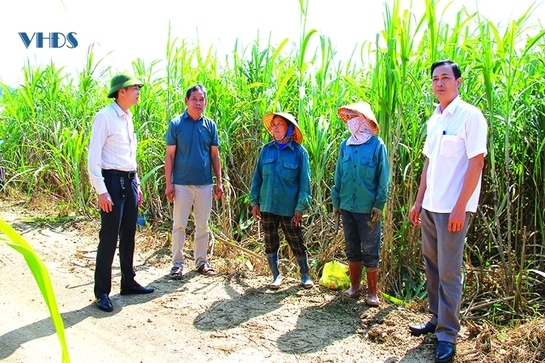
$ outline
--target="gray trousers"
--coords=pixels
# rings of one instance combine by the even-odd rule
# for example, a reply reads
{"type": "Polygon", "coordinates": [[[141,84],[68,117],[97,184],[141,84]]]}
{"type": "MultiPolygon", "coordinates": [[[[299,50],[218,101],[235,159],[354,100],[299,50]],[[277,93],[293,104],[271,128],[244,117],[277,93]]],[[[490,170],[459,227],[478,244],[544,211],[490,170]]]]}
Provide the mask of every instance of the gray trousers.
{"type": "Polygon", "coordinates": [[[461,269],[463,258],[464,245],[469,219],[469,213],[466,213],[464,227],[461,231],[453,233],[447,231],[450,213],[434,213],[423,209],[421,214],[422,248],[425,263],[429,304],[429,309],[433,316],[430,322],[437,326],[436,335],[438,340],[456,343],[460,325],[459,319],[462,293],[462,278],[461,269]]]}
{"type": "Polygon", "coordinates": [[[209,242],[209,230],[208,223],[212,206],[212,202],[213,184],[200,186],[188,185],[174,185],[175,193],[173,209],[172,248],[172,256],[174,266],[184,267],[184,262],[183,249],[185,244],[187,223],[192,209],[193,209],[195,229],[194,246],[194,251],[195,267],[198,268],[207,262],[207,254],[209,242]]]}

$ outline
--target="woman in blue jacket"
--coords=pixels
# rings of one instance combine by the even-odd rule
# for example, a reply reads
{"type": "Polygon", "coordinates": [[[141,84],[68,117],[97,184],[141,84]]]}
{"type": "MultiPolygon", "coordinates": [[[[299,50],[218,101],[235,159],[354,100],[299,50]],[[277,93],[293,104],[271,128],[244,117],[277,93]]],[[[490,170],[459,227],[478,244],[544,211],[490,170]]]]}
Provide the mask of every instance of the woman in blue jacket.
{"type": "Polygon", "coordinates": [[[341,143],[336,167],[334,180],[335,184],[332,189],[332,201],[335,215],[342,213],[342,217],[351,286],[344,294],[349,297],[356,297],[360,291],[363,266],[366,266],[367,288],[367,306],[378,306],[377,285],[380,248],[381,244],[381,223],[382,211],[387,199],[389,184],[389,164],[385,145],[382,139],[378,136],[379,126],[369,104],[364,102],[344,106],[338,109],[338,113],[352,134],[341,143]]]}
{"type": "Polygon", "coordinates": [[[278,252],[280,245],[278,230],[281,226],[288,243],[299,265],[302,284],[304,288],[311,288],[313,283],[310,277],[307,253],[302,234],[301,223],[303,212],[310,207],[311,197],[309,157],[305,148],[301,145],[302,139],[302,134],[295,118],[290,113],[276,112],[265,115],[263,119],[263,124],[274,140],[266,144],[261,151],[258,160],[253,177],[249,200],[254,218],[261,221],[264,237],[267,260],[273,276],[273,282],[268,286],[272,289],[279,289],[282,279],[279,269],[279,259],[278,252]]]}

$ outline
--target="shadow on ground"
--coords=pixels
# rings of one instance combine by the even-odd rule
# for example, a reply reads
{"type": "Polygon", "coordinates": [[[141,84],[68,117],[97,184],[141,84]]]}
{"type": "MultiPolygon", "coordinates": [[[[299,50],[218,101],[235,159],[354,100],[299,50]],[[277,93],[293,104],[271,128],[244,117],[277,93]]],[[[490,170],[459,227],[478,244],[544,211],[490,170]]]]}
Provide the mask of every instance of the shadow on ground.
{"type": "Polygon", "coordinates": [[[249,286],[240,275],[230,275],[225,282],[225,290],[231,298],[217,301],[213,303],[207,311],[198,315],[194,320],[194,325],[197,329],[206,331],[225,330],[237,327],[253,318],[265,315],[281,307],[282,301],[285,297],[290,295],[299,288],[294,286],[280,291],[277,293],[268,293],[265,288],[261,288],[257,289],[249,286]],[[233,287],[235,284],[244,288],[244,293],[239,293],[233,287]]]}

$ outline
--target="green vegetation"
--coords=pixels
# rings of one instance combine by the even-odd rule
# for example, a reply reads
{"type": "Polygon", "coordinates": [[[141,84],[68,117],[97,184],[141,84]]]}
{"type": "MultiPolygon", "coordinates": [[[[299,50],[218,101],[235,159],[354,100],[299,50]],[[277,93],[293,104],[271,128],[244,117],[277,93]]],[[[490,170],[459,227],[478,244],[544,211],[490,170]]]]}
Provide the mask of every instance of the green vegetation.
{"type": "MultiPolygon", "coordinates": [[[[463,310],[465,319],[485,318],[501,324],[543,310],[545,255],[544,232],[545,182],[545,32],[542,26],[527,23],[533,8],[527,9],[520,18],[500,27],[476,14],[459,11],[454,24],[444,23],[431,0],[426,0],[426,11],[422,17],[402,9],[399,0],[384,8],[384,29],[377,36],[376,43],[363,43],[349,60],[337,60],[330,39],[306,28],[306,4],[301,0],[301,37],[291,50],[287,39],[279,44],[256,42],[243,50],[235,43],[232,53],[221,60],[212,49],[190,48],[183,39],[169,36],[165,59],[146,64],[141,58],[134,61],[132,71],[145,82],[140,103],[132,109],[139,141],[138,160],[146,202],[144,206],[152,229],[169,230],[170,212],[164,193],[164,134],[169,120],[184,111],[185,89],[198,82],[208,87],[207,115],[218,122],[226,196],[214,206],[213,229],[223,240],[235,241],[247,251],[262,252],[246,201],[255,162],[262,145],[270,139],[260,122],[266,112],[282,110],[296,114],[304,135],[303,143],[310,155],[314,203],[306,219],[306,235],[314,267],[333,257],[326,249],[333,236],[330,191],[339,143],[348,135],[335,111],[339,106],[359,100],[368,101],[375,110],[390,156],[392,184],[383,222],[382,289],[391,296],[405,301],[426,296],[418,229],[411,227],[407,215],[416,195],[423,159],[421,152],[425,135],[425,123],[434,108],[429,69],[432,62],[445,57],[460,63],[463,71],[462,98],[482,109],[489,124],[489,148],[484,175],[480,209],[472,218],[468,236],[464,269],[466,286],[463,310]]],[[[62,213],[96,214],[96,194],[91,190],[86,169],[87,149],[94,112],[110,102],[106,97],[111,71],[94,58],[90,48],[86,65],[77,75],[67,75],[53,63],[44,67],[25,64],[23,85],[0,98],[0,135],[7,135],[3,146],[7,189],[16,188],[28,194],[47,193],[62,203],[62,213]]]]}
{"type": "Polygon", "coordinates": [[[0,231],[10,239],[8,240],[0,236],[0,240],[3,240],[6,244],[22,254],[28,265],[34,277],[48,307],[52,320],[54,326],[61,345],[62,355],[62,363],[70,363],[69,353],[64,333],[64,324],[61,316],[59,312],[49,273],[43,262],[30,245],[10,226],[5,222],[0,219],[0,231]]]}

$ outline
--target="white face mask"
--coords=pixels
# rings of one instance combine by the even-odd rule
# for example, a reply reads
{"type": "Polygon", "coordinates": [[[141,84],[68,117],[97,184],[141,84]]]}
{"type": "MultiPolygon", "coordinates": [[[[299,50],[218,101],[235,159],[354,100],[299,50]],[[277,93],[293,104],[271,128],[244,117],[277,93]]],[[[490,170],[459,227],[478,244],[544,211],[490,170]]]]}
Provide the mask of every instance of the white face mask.
{"type": "Polygon", "coordinates": [[[361,119],[360,117],[356,117],[348,120],[347,123],[347,125],[352,135],[356,135],[359,131],[361,127],[362,124],[361,119]]]}
{"type": "Polygon", "coordinates": [[[347,145],[359,145],[368,141],[372,137],[373,133],[369,125],[369,121],[364,118],[361,114],[360,116],[347,120],[347,126],[350,131],[352,136],[348,138],[347,145]]]}

